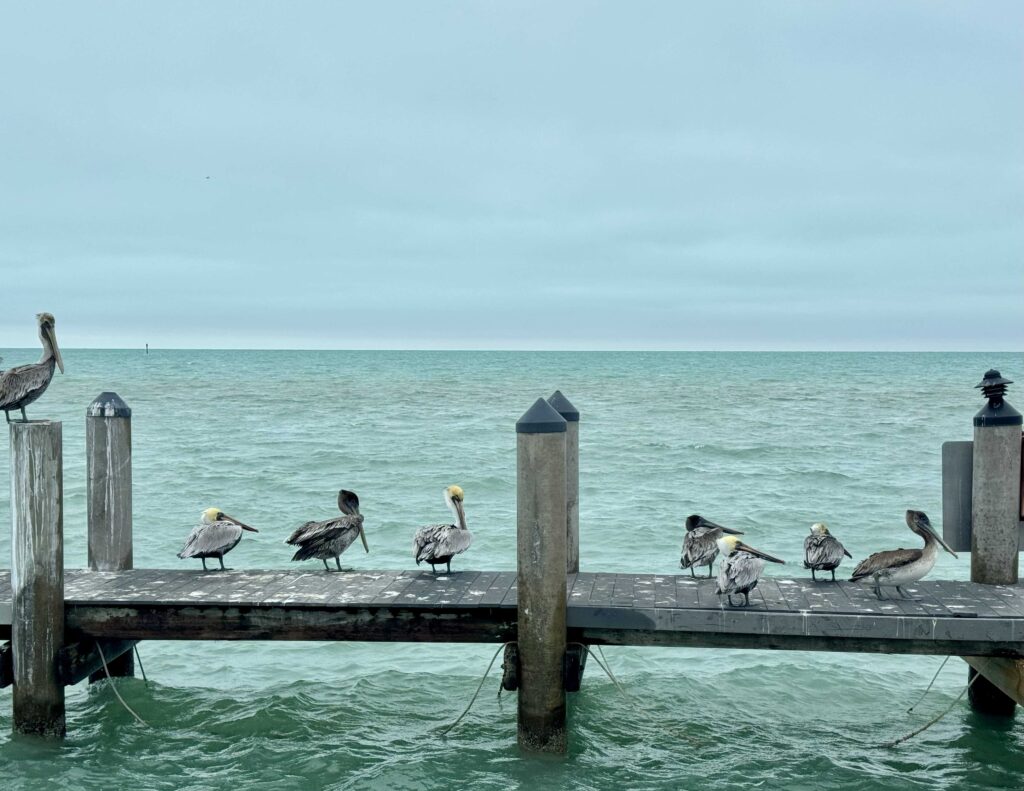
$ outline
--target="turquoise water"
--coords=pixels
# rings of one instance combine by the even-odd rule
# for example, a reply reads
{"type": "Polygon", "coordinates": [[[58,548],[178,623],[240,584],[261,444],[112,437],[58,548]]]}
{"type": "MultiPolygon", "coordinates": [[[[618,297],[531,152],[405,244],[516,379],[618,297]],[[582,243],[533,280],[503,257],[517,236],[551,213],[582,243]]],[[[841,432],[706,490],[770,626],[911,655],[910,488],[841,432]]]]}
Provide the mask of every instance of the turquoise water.
{"type": "MultiPolygon", "coordinates": [[[[746,531],[753,545],[798,561],[808,525],[824,519],[855,556],[916,541],[902,523],[905,508],[922,509],[941,526],[941,442],[971,437],[971,417],[982,403],[973,387],[990,366],[1022,382],[1020,354],[311,352],[65,351],[66,369],[28,416],[64,420],[66,564],[85,565],[84,409],[101,390],[116,390],[133,408],[136,566],[182,567],[175,554],[203,508],[215,505],[258,527],[228,557],[234,568],[289,567],[286,533],[303,521],[335,514],[336,491],[344,486],[360,493],[372,554],[353,553],[344,559],[360,568],[408,568],[414,528],[447,518],[441,491],[450,482],[463,485],[474,544],[457,568],[515,568],[515,419],[536,399],[560,387],[581,411],[581,566],[583,570],[676,572],[684,517],[694,511],[746,531]]],[[[950,704],[965,684],[966,666],[952,660],[915,716],[905,714],[942,661],[936,657],[676,649],[606,649],[612,668],[641,709],[626,701],[593,664],[572,703],[571,751],[566,759],[520,758],[515,745],[515,696],[495,697],[496,675],[464,723],[445,740],[437,735],[467,704],[494,649],[488,646],[166,642],[140,645],[149,681],[121,680],[117,688],[151,727],[138,727],[105,684],[68,689],[69,739],[58,747],[10,736],[10,689],[0,691],[0,775],[4,789],[43,789],[57,782],[79,789],[297,789],[768,788],[921,789],[1020,787],[1024,724],[983,721],[962,702],[936,726],[894,751],[873,746],[913,729],[950,704]]],[[[934,574],[965,580],[970,558],[942,556],[934,574]]],[[[8,366],[37,359],[37,350],[0,350],[8,366]]],[[[10,521],[7,486],[0,487],[0,518],[10,521]]],[[[9,475],[7,450],[0,453],[0,480],[9,475]]],[[[9,545],[0,541],[0,566],[9,566],[9,545]]],[[[799,565],[768,569],[798,575],[799,565]]]]}

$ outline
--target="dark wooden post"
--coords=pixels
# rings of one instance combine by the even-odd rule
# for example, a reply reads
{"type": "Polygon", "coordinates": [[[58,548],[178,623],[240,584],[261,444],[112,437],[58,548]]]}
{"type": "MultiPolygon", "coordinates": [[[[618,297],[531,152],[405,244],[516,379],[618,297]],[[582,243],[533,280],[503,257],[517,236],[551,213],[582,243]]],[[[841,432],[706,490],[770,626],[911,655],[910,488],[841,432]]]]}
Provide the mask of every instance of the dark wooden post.
{"type": "Polygon", "coordinates": [[[13,704],[13,727],[16,732],[62,738],[66,732],[64,688],[58,674],[58,654],[64,643],[64,590],[63,579],[62,426],[61,422],[34,421],[10,424],[12,543],[12,640],[14,675],[13,704]]]}
{"type": "MultiPolygon", "coordinates": [[[[1002,398],[1010,381],[1003,378],[996,369],[987,371],[979,387],[989,402],[974,418],[972,502],[971,580],[980,583],[1009,585],[1018,583],[1018,567],[1021,482],[1021,437],[1022,415],[1002,398]]],[[[983,675],[975,680],[979,672],[971,666],[968,677],[973,683],[968,694],[973,709],[992,715],[1013,716],[1016,703],[983,675]]]]}
{"type": "Polygon", "coordinates": [[[562,753],[566,751],[566,700],[563,682],[563,666],[566,644],[566,421],[544,399],[538,399],[517,423],[517,493],[518,649],[520,666],[518,704],[518,742],[521,748],[532,751],[562,753]]]}
{"type": "MultiPolygon", "coordinates": [[[[88,566],[93,571],[115,571],[133,568],[132,503],[131,409],[115,392],[103,392],[87,408],[86,430],[88,521],[88,566]]],[[[134,659],[130,650],[116,657],[107,656],[110,676],[134,676],[134,659]]],[[[90,676],[90,682],[106,679],[106,673],[101,669],[90,676]]]]}
{"type": "Polygon", "coordinates": [[[580,413],[563,394],[557,389],[548,399],[548,403],[559,413],[566,422],[566,499],[567,521],[567,572],[575,574],[579,571],[579,425],[580,413]]]}

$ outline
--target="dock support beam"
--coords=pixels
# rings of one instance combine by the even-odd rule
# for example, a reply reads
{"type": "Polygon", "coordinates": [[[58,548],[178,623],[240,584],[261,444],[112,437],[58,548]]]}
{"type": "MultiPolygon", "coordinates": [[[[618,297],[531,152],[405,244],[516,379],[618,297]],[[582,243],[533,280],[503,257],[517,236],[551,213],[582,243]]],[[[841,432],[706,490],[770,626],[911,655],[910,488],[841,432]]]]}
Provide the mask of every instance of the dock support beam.
{"type": "Polygon", "coordinates": [[[579,423],[580,413],[563,394],[557,389],[548,399],[548,403],[559,413],[566,422],[566,500],[567,522],[567,572],[571,574],[579,573],[579,423]]]}
{"type": "Polygon", "coordinates": [[[66,733],[64,688],[59,675],[58,657],[64,641],[63,528],[62,478],[62,426],[61,422],[33,421],[10,424],[12,543],[12,642],[14,679],[13,700],[13,727],[16,732],[62,738],[66,733]]]}
{"type": "Polygon", "coordinates": [[[518,745],[526,751],[564,753],[567,747],[566,724],[566,697],[563,682],[563,667],[566,643],[566,421],[543,399],[538,399],[517,423],[517,529],[519,686],[518,699],[518,745]]]}
{"type": "MultiPolygon", "coordinates": [[[[88,513],[88,567],[95,571],[115,571],[133,568],[131,409],[115,392],[103,392],[88,406],[86,419],[87,487],[88,513]]],[[[108,656],[108,669],[112,677],[129,677],[134,675],[134,659],[131,651],[122,651],[116,658],[110,659],[114,651],[104,651],[108,656]]],[[[104,680],[107,674],[101,669],[90,675],[90,682],[104,680]]]]}
{"type": "MultiPolygon", "coordinates": [[[[1021,485],[1021,443],[1022,415],[1003,399],[1009,382],[995,369],[988,371],[979,386],[989,402],[974,418],[972,505],[971,581],[988,584],[1011,585],[1018,583],[1018,555],[1021,485]]],[[[969,691],[969,700],[974,709],[983,713],[1000,716],[1013,716],[1016,704],[1013,698],[1007,695],[984,674],[975,680],[979,670],[972,666],[968,678],[974,682],[969,691]]]]}

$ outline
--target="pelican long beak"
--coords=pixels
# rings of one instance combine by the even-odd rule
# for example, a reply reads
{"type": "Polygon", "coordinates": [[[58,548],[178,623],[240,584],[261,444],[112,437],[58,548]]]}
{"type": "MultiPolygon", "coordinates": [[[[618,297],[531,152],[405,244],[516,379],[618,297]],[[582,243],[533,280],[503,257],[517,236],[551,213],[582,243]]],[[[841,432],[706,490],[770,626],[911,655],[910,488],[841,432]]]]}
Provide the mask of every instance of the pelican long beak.
{"type": "Polygon", "coordinates": [[[950,554],[954,557],[958,559],[957,555],[934,529],[930,529],[929,531],[935,538],[942,547],[950,554]]]}
{"type": "Polygon", "coordinates": [[[462,501],[458,499],[452,499],[459,521],[459,528],[466,528],[466,521],[462,501]]]}
{"type": "Polygon", "coordinates": [[[223,514],[224,518],[236,524],[244,530],[255,532],[259,532],[258,530],[243,523],[239,520],[227,514],[223,514]]]}
{"type": "Polygon", "coordinates": [[[61,353],[58,346],[54,328],[47,323],[43,329],[50,346],[57,366],[62,374],[65,371],[61,353]]]}
{"type": "Polygon", "coordinates": [[[697,526],[714,529],[721,530],[723,534],[739,535],[743,535],[742,531],[737,530],[720,525],[702,517],[701,517],[697,526]]]}
{"type": "Polygon", "coordinates": [[[745,551],[751,554],[771,562],[785,564],[785,561],[764,552],[751,547],[742,542],[737,542],[735,549],[738,550],[745,551]]]}
{"type": "Polygon", "coordinates": [[[369,553],[369,549],[367,540],[364,529],[360,525],[359,534],[366,553],[369,553]]]}
{"type": "Polygon", "coordinates": [[[913,512],[908,512],[908,525],[912,522],[932,536],[949,554],[958,559],[958,555],[954,552],[938,533],[927,519],[915,519],[910,516],[913,512]]]}

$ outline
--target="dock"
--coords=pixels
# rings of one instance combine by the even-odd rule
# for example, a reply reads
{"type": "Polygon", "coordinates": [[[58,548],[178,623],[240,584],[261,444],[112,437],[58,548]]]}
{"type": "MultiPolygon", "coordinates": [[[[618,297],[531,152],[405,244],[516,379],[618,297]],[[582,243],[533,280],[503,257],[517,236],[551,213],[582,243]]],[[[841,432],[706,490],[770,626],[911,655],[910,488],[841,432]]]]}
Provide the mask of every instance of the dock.
{"type": "MultiPolygon", "coordinates": [[[[285,570],[205,572],[192,570],[139,569],[114,572],[79,570],[65,572],[65,627],[78,640],[323,640],[495,643],[517,641],[517,574],[511,571],[463,571],[435,577],[430,571],[354,571],[338,573],[285,570]]],[[[694,580],[688,575],[579,573],[566,575],[568,641],[588,644],[702,647],[1024,657],[1024,587],[983,585],[969,582],[925,581],[910,589],[919,600],[879,600],[862,584],[765,577],[753,593],[751,607],[729,607],[715,593],[715,580],[694,580]]],[[[0,571],[0,638],[10,636],[11,591],[9,573],[0,571]]]]}

